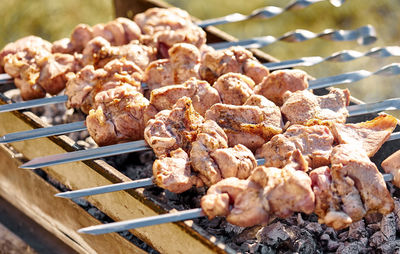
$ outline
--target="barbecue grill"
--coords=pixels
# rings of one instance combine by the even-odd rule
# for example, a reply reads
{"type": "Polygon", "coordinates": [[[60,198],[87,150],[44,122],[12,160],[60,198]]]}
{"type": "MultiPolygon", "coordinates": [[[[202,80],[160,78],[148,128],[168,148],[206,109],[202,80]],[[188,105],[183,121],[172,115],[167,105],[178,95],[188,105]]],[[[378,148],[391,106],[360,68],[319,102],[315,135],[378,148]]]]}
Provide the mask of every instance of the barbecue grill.
{"type": "MultiPolygon", "coordinates": [[[[58,190],[49,184],[38,174],[31,171],[17,168],[24,162],[39,157],[73,151],[81,149],[74,141],[65,136],[58,136],[29,140],[13,143],[9,145],[0,145],[0,159],[4,166],[0,167],[1,180],[0,185],[1,194],[5,199],[64,242],[77,252],[88,253],[124,253],[128,252],[139,253],[143,251],[116,233],[97,236],[84,235],[76,233],[78,229],[101,223],[92,217],[75,203],[71,201],[53,197],[58,190]]],[[[154,227],[138,228],[130,232],[161,253],[181,253],[189,251],[193,253],[236,253],[228,245],[191,221],[165,224],[154,227]]],[[[135,189],[122,192],[116,192],[105,195],[87,197],[88,201],[113,220],[117,221],[163,214],[171,210],[171,206],[150,195],[143,189],[135,189]]],[[[42,169],[49,178],[53,179],[70,189],[78,189],[130,181],[131,179],[104,161],[97,160],[79,162],[50,166],[42,169]]],[[[0,114],[0,135],[49,126],[32,112],[8,112],[0,114]]],[[[164,3],[144,0],[128,1],[114,0],[117,16],[131,16],[152,7],[167,7],[164,3]]],[[[400,147],[400,140],[386,142],[372,160],[379,165],[381,161],[400,147]]],[[[214,27],[206,28],[208,42],[232,41],[234,38],[214,27]]],[[[261,62],[272,62],[277,60],[260,50],[251,50],[261,62]]],[[[350,118],[351,123],[372,119],[377,114],[368,114],[350,118]]],[[[0,88],[0,103],[4,104],[10,100],[2,94],[12,86],[3,84],[0,88]]],[[[326,88],[313,91],[317,94],[326,94],[326,88]]],[[[362,102],[352,97],[352,104],[358,104],[362,102]]]]}

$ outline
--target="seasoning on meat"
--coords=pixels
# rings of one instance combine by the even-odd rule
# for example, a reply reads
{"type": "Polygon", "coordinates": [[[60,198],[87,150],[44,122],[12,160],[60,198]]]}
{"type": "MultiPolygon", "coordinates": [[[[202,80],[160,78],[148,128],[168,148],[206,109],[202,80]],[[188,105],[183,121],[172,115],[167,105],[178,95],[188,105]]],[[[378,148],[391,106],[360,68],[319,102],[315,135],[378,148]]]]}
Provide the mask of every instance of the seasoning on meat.
{"type": "Polygon", "coordinates": [[[215,82],[213,86],[218,92],[221,98],[222,103],[226,104],[239,105],[243,105],[247,100],[250,96],[254,94],[253,89],[254,85],[254,81],[250,78],[244,75],[237,73],[228,73],[219,77],[215,82]]]}

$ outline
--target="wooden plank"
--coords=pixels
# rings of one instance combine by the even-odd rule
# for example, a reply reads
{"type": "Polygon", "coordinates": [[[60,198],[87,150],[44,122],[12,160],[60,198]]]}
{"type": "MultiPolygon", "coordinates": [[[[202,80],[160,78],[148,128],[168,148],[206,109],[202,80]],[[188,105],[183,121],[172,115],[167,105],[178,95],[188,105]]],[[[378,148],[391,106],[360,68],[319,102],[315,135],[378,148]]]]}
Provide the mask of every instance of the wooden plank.
{"type": "Polygon", "coordinates": [[[15,159],[15,154],[4,145],[0,145],[0,159],[1,163],[0,168],[0,192],[1,196],[33,220],[66,244],[79,253],[146,253],[133,244],[116,233],[99,236],[83,235],[76,233],[77,229],[95,224],[99,224],[99,221],[94,218],[83,209],[73,202],[69,200],[53,197],[58,191],[52,186],[30,170],[19,169],[20,161],[15,159]]]}

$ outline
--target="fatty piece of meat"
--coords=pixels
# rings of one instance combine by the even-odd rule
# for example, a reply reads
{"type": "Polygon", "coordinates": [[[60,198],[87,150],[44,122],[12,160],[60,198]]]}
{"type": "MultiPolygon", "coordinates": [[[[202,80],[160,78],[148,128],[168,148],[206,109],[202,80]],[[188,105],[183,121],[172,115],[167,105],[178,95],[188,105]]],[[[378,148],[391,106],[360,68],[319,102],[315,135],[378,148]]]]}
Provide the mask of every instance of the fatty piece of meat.
{"type": "Polygon", "coordinates": [[[155,160],[153,164],[153,170],[154,182],[160,187],[168,190],[175,193],[181,193],[191,188],[192,187],[191,176],[190,162],[188,154],[180,148],[170,152],[170,157],[165,157],[155,160]]]}
{"type": "Polygon", "coordinates": [[[221,173],[222,178],[236,177],[240,179],[247,179],[250,175],[255,167],[257,166],[257,162],[253,154],[249,149],[242,145],[238,144],[233,147],[227,148],[221,148],[214,151],[210,153],[211,158],[213,159],[216,165],[218,165],[219,170],[221,173]]]}
{"type": "Polygon", "coordinates": [[[89,114],[86,119],[86,125],[91,136],[98,145],[101,146],[143,139],[143,134],[146,122],[156,114],[156,110],[152,107],[147,99],[139,92],[134,88],[128,84],[125,84],[100,92],[96,94],[94,104],[95,104],[94,109],[90,110],[89,114]]]}
{"type": "Polygon", "coordinates": [[[250,78],[244,75],[237,73],[228,73],[219,77],[215,82],[213,86],[218,92],[221,98],[222,103],[226,104],[239,105],[243,105],[247,100],[250,96],[254,94],[253,89],[254,85],[254,81],[250,78]]]}
{"type": "Polygon", "coordinates": [[[307,90],[297,91],[289,95],[281,108],[282,113],[291,124],[305,124],[311,120],[315,119],[318,120],[326,120],[341,123],[345,123],[346,119],[349,114],[346,108],[350,102],[350,94],[348,89],[341,89],[333,88],[327,95],[321,96],[317,96],[307,90]]]}
{"type": "Polygon", "coordinates": [[[109,62],[114,59],[121,59],[123,58],[129,61],[133,62],[143,70],[148,66],[150,62],[154,61],[156,58],[156,53],[154,48],[139,44],[138,41],[132,41],[128,44],[119,46],[111,46],[109,41],[102,37],[95,37],[87,43],[83,51],[83,56],[82,61],[83,65],[92,65],[96,68],[102,68],[109,62]]]}
{"type": "Polygon", "coordinates": [[[204,54],[202,58],[200,69],[200,74],[201,78],[207,80],[211,85],[222,75],[230,72],[243,74],[249,77],[257,84],[261,82],[265,77],[269,75],[268,69],[264,66],[255,58],[251,52],[242,47],[232,47],[228,49],[214,51],[210,51],[204,54]]]}
{"type": "Polygon", "coordinates": [[[0,52],[0,73],[4,73],[4,57],[10,54],[16,54],[17,52],[36,51],[40,51],[51,52],[52,44],[49,42],[39,37],[35,36],[28,36],[20,39],[14,42],[8,43],[0,52]]]}
{"type": "Polygon", "coordinates": [[[267,76],[259,83],[256,82],[257,84],[253,91],[256,93],[264,96],[268,99],[274,102],[276,105],[281,106],[284,102],[285,98],[293,92],[300,90],[304,90],[308,88],[308,74],[301,70],[293,69],[295,70],[281,70],[275,71],[271,73],[267,76]]]}
{"type": "Polygon", "coordinates": [[[132,62],[121,59],[118,59],[111,61],[102,69],[102,68],[95,70],[92,65],[85,66],[78,73],[69,75],[65,93],[68,97],[67,106],[69,108],[80,108],[86,115],[94,105],[94,99],[97,93],[109,89],[113,88],[122,84],[129,84],[138,91],[141,91],[141,85],[140,81],[142,78],[142,72],[140,68],[132,62]]]}
{"type": "Polygon", "coordinates": [[[251,96],[248,100],[250,105],[246,105],[247,101],[243,106],[220,104],[215,104],[206,112],[205,119],[208,120],[214,120],[218,125],[222,127],[228,137],[228,143],[230,147],[238,144],[242,144],[253,151],[260,147],[273,136],[282,132],[282,121],[279,108],[273,104],[263,103],[266,99],[262,98],[254,99],[251,96]]]}
{"type": "MultiPolygon", "coordinates": [[[[311,171],[309,175],[312,181],[312,186],[315,197],[315,206],[314,213],[319,216],[318,222],[321,224],[325,224],[337,230],[341,229],[346,228],[353,222],[352,218],[342,210],[341,204],[341,199],[335,189],[332,180],[331,172],[329,166],[324,166],[315,169],[311,171]]],[[[362,211],[363,209],[361,206],[360,208],[362,211]]],[[[358,202],[354,204],[360,204],[358,202]]]]}
{"type": "Polygon", "coordinates": [[[246,227],[261,224],[266,224],[269,220],[269,214],[265,211],[261,202],[262,188],[258,185],[248,180],[242,180],[231,176],[230,178],[224,179],[213,185],[209,188],[206,195],[201,198],[201,206],[204,212],[208,217],[210,219],[220,216],[225,216],[228,222],[239,226],[246,227]]]}
{"type": "Polygon", "coordinates": [[[187,97],[183,97],[177,101],[177,102],[172,108],[172,110],[165,110],[158,112],[154,119],[149,120],[145,129],[144,134],[145,140],[152,148],[158,158],[168,156],[169,152],[181,148],[186,152],[190,152],[193,143],[196,139],[197,134],[197,130],[202,124],[204,120],[202,116],[195,111],[192,104],[191,99],[187,97]]]}
{"type": "Polygon", "coordinates": [[[220,181],[222,178],[222,176],[218,165],[211,156],[210,153],[220,148],[227,148],[227,137],[223,130],[213,121],[207,120],[198,128],[198,132],[195,140],[192,144],[190,152],[190,156],[191,164],[193,169],[207,186],[209,186],[220,181]]]}
{"type": "Polygon", "coordinates": [[[171,109],[173,105],[177,102],[177,100],[185,96],[191,98],[193,105],[194,109],[204,117],[206,111],[213,105],[221,102],[221,100],[217,90],[212,87],[205,81],[199,80],[195,78],[191,78],[184,83],[179,85],[173,85],[167,86],[152,90],[150,97],[150,102],[156,109],[160,111],[166,109],[171,109]]]}
{"type": "Polygon", "coordinates": [[[206,40],[206,35],[203,30],[192,22],[190,16],[187,12],[177,8],[150,8],[145,12],[136,15],[134,19],[141,29],[143,34],[142,41],[144,44],[156,47],[159,54],[162,58],[168,58],[169,54],[168,49],[178,43],[187,43],[195,45],[198,48],[205,44],[206,40]]]}
{"type": "Polygon", "coordinates": [[[291,153],[297,149],[301,152],[311,168],[317,168],[317,167],[329,165],[330,161],[330,156],[334,141],[334,137],[328,127],[321,125],[308,126],[298,125],[292,125],[282,134],[277,135],[271,138],[271,140],[263,145],[257,152],[257,157],[264,157],[265,161],[265,166],[269,166],[281,168],[290,162],[291,153]]]}
{"type": "Polygon", "coordinates": [[[370,121],[362,122],[354,124],[346,124],[334,123],[331,127],[332,132],[337,140],[339,144],[351,144],[355,145],[364,149],[369,157],[372,157],[388,139],[395,128],[397,124],[397,120],[395,117],[388,115],[381,115],[370,121]]]}
{"type": "Polygon", "coordinates": [[[398,150],[383,161],[381,165],[385,172],[393,175],[393,179],[392,182],[395,186],[400,187],[400,150],[398,150]]]}
{"type": "Polygon", "coordinates": [[[199,79],[200,79],[198,72],[200,61],[200,53],[198,49],[190,44],[184,43],[180,43],[171,47],[168,52],[169,52],[170,58],[168,59],[161,59],[154,61],[149,64],[145,70],[143,81],[146,83],[150,90],[156,89],[164,86],[177,84],[181,84],[189,79],[193,77],[199,79]]]}
{"type": "Polygon", "coordinates": [[[374,212],[378,212],[382,214],[388,214],[394,209],[394,202],[387,188],[382,175],[379,171],[374,163],[370,161],[365,151],[359,149],[353,144],[344,144],[334,147],[333,149],[331,157],[332,180],[336,181],[340,179],[350,178],[354,183],[358,190],[363,201],[366,212],[370,213],[374,212]]]}

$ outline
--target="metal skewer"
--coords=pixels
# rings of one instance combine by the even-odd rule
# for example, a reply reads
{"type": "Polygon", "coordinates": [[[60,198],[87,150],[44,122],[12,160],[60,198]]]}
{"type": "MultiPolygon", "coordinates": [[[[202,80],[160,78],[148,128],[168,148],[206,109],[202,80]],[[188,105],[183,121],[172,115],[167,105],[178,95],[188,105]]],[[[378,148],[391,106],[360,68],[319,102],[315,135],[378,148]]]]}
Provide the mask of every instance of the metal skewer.
{"type": "MultiPolygon", "coordinates": [[[[350,83],[374,75],[396,75],[400,74],[400,64],[395,63],[390,65],[385,66],[374,72],[370,72],[365,70],[361,70],[324,78],[309,81],[309,89],[321,88],[339,84],[350,83]]],[[[19,141],[48,136],[57,135],[78,131],[85,130],[84,121],[72,124],[60,125],[45,128],[7,134],[0,138],[0,143],[6,143],[19,141]]],[[[400,98],[396,98],[370,104],[353,105],[348,107],[349,112],[351,116],[363,114],[371,112],[377,112],[387,110],[399,109],[399,102],[400,98]]]]}
{"type": "MultiPolygon", "coordinates": [[[[327,0],[297,0],[290,3],[286,7],[282,8],[273,6],[269,6],[262,8],[254,10],[250,15],[244,15],[239,13],[235,13],[225,16],[217,18],[201,21],[196,23],[199,27],[204,28],[208,26],[212,26],[229,23],[237,22],[246,20],[254,18],[263,18],[265,19],[274,17],[279,15],[286,11],[293,10],[303,9],[315,3],[321,2],[327,0]]],[[[330,0],[329,2],[336,7],[340,7],[346,0],[330,0]]]]}
{"type": "MultiPolygon", "coordinates": [[[[92,159],[111,156],[126,153],[150,150],[151,148],[146,144],[144,140],[134,141],[125,143],[78,151],[35,158],[28,162],[20,166],[20,168],[31,169],[39,168],[54,165],[76,161],[92,159]]],[[[350,116],[358,115],[367,113],[378,112],[385,110],[399,109],[400,105],[400,98],[393,99],[376,103],[368,104],[353,105],[348,107],[350,116]]]]}
{"type": "MultiPolygon", "coordinates": [[[[79,233],[83,233],[95,235],[122,231],[141,227],[152,226],[160,224],[180,221],[189,220],[206,216],[201,208],[195,208],[188,210],[165,214],[130,220],[99,225],[83,228],[78,230],[79,233]]],[[[383,174],[385,181],[389,181],[386,179],[393,179],[392,174],[383,174]]]]}

